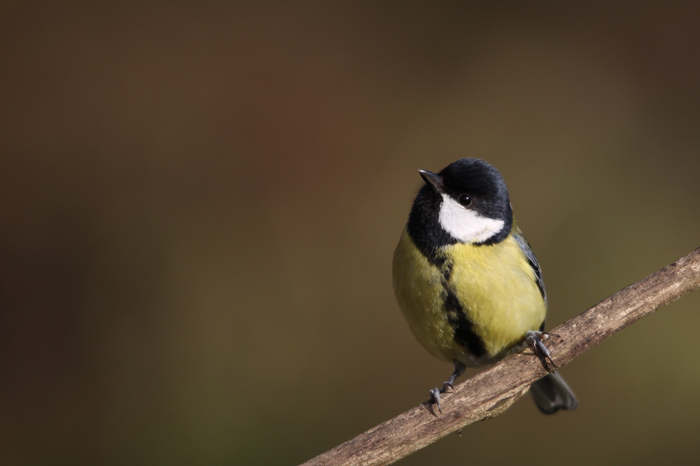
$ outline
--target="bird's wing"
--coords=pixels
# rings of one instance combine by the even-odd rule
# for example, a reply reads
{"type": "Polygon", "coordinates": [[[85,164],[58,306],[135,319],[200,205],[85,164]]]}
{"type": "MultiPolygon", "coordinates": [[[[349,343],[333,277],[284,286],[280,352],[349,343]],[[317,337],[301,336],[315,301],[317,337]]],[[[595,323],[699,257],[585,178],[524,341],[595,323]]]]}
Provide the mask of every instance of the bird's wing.
{"type": "Polygon", "coordinates": [[[547,304],[547,297],[541,270],[540,266],[537,259],[528,242],[521,232],[518,230],[513,234],[514,238],[523,252],[527,259],[535,274],[535,280],[539,290],[545,302],[545,307],[547,304]]]}

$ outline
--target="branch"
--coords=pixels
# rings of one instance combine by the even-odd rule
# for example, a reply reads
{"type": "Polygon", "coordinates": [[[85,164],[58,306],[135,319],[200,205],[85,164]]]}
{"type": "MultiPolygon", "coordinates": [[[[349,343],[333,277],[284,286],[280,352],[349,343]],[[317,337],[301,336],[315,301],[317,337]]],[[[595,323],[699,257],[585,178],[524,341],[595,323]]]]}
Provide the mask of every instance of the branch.
{"type": "MultiPolygon", "coordinates": [[[[511,355],[492,367],[456,386],[455,393],[443,395],[443,415],[437,417],[428,401],[363,433],[352,439],[306,462],[302,466],[339,465],[385,465],[395,462],[449,434],[472,423],[496,416],[508,408],[537,380],[547,374],[546,364],[530,351],[511,355]]],[[[561,367],[600,342],[656,310],[700,286],[700,247],[686,256],[649,276],[625,288],[553,330],[547,343],[557,366],[561,367]]]]}

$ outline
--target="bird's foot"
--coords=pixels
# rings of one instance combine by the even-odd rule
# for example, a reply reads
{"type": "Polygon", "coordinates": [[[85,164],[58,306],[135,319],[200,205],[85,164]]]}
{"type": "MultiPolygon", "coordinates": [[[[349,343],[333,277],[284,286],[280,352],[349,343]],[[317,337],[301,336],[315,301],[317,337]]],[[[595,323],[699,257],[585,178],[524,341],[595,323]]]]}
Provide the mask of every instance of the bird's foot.
{"type": "Polygon", "coordinates": [[[440,401],[440,395],[446,393],[454,393],[454,388],[451,382],[444,382],[442,389],[435,388],[429,391],[432,403],[436,405],[438,410],[441,415],[442,411],[440,401]]]}
{"type": "Polygon", "coordinates": [[[553,360],[550,352],[543,342],[551,337],[546,332],[538,331],[528,331],[525,336],[524,341],[525,345],[532,347],[535,352],[538,352],[549,360],[556,370],[557,366],[553,360]]]}
{"type": "Polygon", "coordinates": [[[442,411],[440,403],[440,395],[441,391],[437,388],[435,388],[429,391],[432,403],[436,405],[440,414],[442,414],[442,411]]]}

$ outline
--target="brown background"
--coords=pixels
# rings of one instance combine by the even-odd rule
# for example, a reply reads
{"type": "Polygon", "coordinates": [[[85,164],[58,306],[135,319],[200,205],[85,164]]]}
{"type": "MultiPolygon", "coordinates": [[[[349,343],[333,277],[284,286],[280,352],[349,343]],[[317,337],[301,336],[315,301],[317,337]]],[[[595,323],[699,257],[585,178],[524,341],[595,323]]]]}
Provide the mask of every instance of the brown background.
{"type": "MultiPolygon", "coordinates": [[[[416,169],[438,170],[458,157],[477,156],[496,164],[508,182],[517,218],[541,261],[550,298],[549,328],[700,245],[700,5],[696,2],[479,2],[317,2],[313,3],[149,2],[8,2],[0,8],[0,463],[8,465],[258,465],[299,463],[421,402],[452,368],[430,357],[412,338],[392,296],[390,260],[420,178],[416,169]]],[[[699,293],[695,292],[585,354],[562,371],[580,398],[580,410],[546,418],[525,398],[499,418],[470,427],[406,459],[401,464],[549,464],[588,465],[697,464],[700,453],[699,293]]]]}

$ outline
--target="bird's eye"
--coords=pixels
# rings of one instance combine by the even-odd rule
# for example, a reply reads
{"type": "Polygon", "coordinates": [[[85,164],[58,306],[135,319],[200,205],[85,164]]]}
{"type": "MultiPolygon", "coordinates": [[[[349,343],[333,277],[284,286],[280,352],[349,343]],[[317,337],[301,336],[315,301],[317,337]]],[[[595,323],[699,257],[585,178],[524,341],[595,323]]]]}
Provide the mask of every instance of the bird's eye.
{"type": "Polygon", "coordinates": [[[471,197],[467,194],[461,194],[458,199],[459,204],[460,204],[465,207],[469,206],[472,202],[472,201],[471,197]]]}

